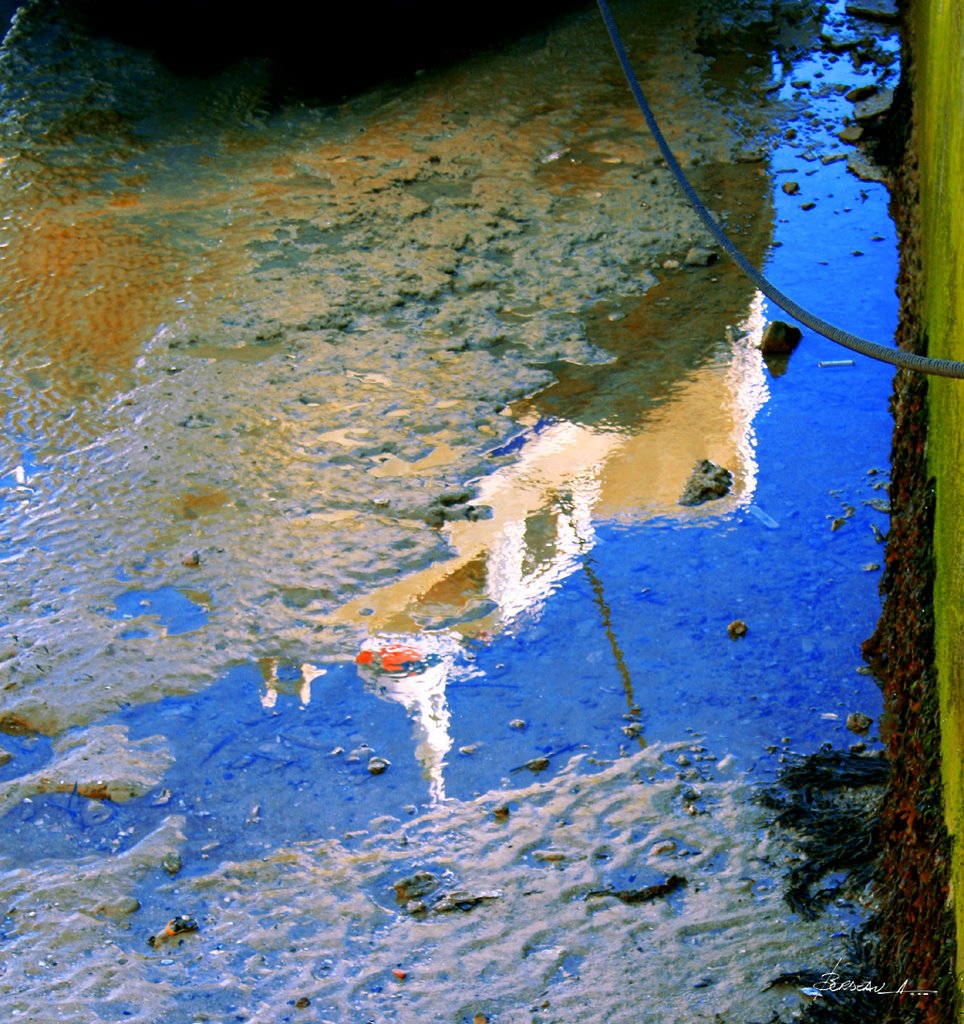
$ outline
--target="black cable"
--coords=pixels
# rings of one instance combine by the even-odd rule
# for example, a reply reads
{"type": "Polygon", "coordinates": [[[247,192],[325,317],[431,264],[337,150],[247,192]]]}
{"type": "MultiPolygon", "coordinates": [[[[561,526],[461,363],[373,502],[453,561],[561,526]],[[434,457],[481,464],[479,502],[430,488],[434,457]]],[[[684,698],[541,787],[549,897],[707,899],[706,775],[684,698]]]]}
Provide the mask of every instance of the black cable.
{"type": "Polygon", "coordinates": [[[879,361],[932,375],[964,379],[964,362],[932,358],[896,348],[888,348],[845,331],[812,314],[771,283],[747,258],[726,234],[710,213],[689,181],[668,144],[651,110],[632,67],[606,0],[596,0],[611,41],[633,95],[666,162],[686,196],[705,225],[727,254],[770,300],[801,323],[835,343],[879,361]]]}

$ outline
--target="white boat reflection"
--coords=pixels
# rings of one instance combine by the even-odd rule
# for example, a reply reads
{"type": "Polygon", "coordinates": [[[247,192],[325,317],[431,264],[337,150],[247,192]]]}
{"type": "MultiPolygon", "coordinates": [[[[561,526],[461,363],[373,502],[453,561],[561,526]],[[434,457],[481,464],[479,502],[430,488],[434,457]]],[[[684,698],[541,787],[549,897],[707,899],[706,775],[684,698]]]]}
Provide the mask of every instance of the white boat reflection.
{"type": "Polygon", "coordinates": [[[595,541],[595,524],[604,521],[638,521],[664,515],[698,522],[751,506],[757,478],[753,418],[769,397],[758,343],[764,326],[762,296],[757,294],[726,355],[706,363],[672,384],[666,399],[646,411],[632,429],[564,420],[546,424],[533,422],[516,460],[477,482],[477,504],[491,508],[491,519],[455,521],[444,526],[453,556],[343,606],[332,619],[365,628],[374,638],[365,642],[359,670],[377,696],[400,703],[415,722],[416,755],[429,782],[432,801],[445,799],[444,760],[453,745],[445,690],[453,672],[465,670],[461,640],[499,632],[524,616],[535,616],[561,581],[584,566],[595,541]],[[700,507],[680,507],[678,501],[694,463],[706,457],[730,469],[735,482],[729,495],[700,507]]]}

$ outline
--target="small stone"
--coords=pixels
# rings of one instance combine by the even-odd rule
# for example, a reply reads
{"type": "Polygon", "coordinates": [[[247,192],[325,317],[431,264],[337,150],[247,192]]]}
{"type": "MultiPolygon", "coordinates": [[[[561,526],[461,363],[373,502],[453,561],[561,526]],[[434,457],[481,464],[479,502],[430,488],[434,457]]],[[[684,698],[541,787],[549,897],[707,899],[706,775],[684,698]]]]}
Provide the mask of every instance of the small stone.
{"type": "Polygon", "coordinates": [[[879,92],[879,87],[873,83],[866,83],[852,88],[846,92],[845,97],[848,101],[854,103],[865,100],[875,95],[879,92]]]}
{"type": "Polygon", "coordinates": [[[498,821],[507,821],[510,815],[510,807],[506,804],[502,804],[493,809],[493,816],[498,821]]]}
{"type": "Polygon", "coordinates": [[[707,459],[698,461],[691,474],[678,504],[686,506],[693,506],[725,496],[732,486],[733,478],[731,472],[707,459]]]}
{"type": "Polygon", "coordinates": [[[460,755],[470,756],[476,754],[481,747],[481,743],[475,743],[467,745],[458,748],[460,755]]]}
{"type": "Polygon", "coordinates": [[[883,89],[866,99],[854,104],[854,119],[859,122],[873,120],[888,111],[892,105],[894,96],[893,89],[883,89]]]}
{"type": "Polygon", "coordinates": [[[788,181],[783,183],[782,187],[782,191],[788,195],[794,195],[798,194],[800,189],[799,184],[795,181],[788,181]]]}
{"type": "Polygon", "coordinates": [[[840,140],[849,143],[853,143],[858,141],[862,138],[864,131],[862,127],[856,124],[847,126],[836,135],[840,140]]]}
{"type": "Polygon", "coordinates": [[[869,20],[885,22],[895,22],[899,20],[899,11],[895,0],[847,0],[845,10],[848,15],[859,17],[869,20]]]}
{"type": "Polygon", "coordinates": [[[816,204],[812,201],[806,201],[800,205],[800,209],[804,211],[809,211],[815,208],[816,204]]]}
{"type": "Polygon", "coordinates": [[[727,627],[727,632],[730,638],[734,640],[747,636],[748,631],[748,626],[743,620],[733,620],[727,627]]]}
{"type": "Polygon", "coordinates": [[[512,720],[508,723],[509,727],[517,730],[521,730],[525,729],[527,724],[525,720],[517,718],[512,720]]]}
{"type": "Polygon", "coordinates": [[[717,762],[716,767],[718,771],[725,771],[732,767],[736,760],[733,754],[727,754],[722,759],[717,762]]]}
{"type": "Polygon", "coordinates": [[[379,775],[385,772],[390,765],[390,761],[377,755],[370,758],[367,767],[369,772],[374,775],[379,775]]]}
{"type": "Polygon", "coordinates": [[[179,854],[175,852],[170,852],[165,854],[162,860],[162,867],[169,875],[173,876],[179,873],[182,868],[182,860],[179,854]]]}
{"type": "Polygon", "coordinates": [[[568,858],[565,853],[555,850],[538,850],[533,852],[534,859],[546,863],[556,863],[564,861],[568,858]]]}
{"type": "Polygon", "coordinates": [[[473,1016],[472,1024],[489,1024],[489,1019],[487,1015],[483,1013],[479,1012],[473,1016]]]}
{"type": "Polygon", "coordinates": [[[643,730],[642,724],[638,722],[632,722],[629,724],[622,727],[623,734],[629,738],[637,738],[642,734],[643,730]]]}
{"type": "Polygon", "coordinates": [[[526,762],[524,766],[535,774],[548,768],[550,762],[548,756],[539,756],[526,762]]]}
{"type": "Polygon", "coordinates": [[[305,996],[302,996],[295,1000],[294,1004],[295,1008],[300,1009],[307,1008],[311,1006],[311,1001],[309,997],[305,996]]]}
{"type": "Polygon", "coordinates": [[[654,844],[649,851],[650,856],[660,856],[674,853],[676,850],[676,843],[671,840],[664,840],[654,844]]]}
{"type": "Polygon", "coordinates": [[[0,767],[4,766],[11,761],[14,755],[12,753],[1,747],[0,748],[0,767]]]}
{"type": "Polygon", "coordinates": [[[676,259],[670,258],[662,261],[662,268],[668,270],[672,270],[679,269],[680,265],[680,261],[676,259]]]}
{"type": "Polygon", "coordinates": [[[416,872],[412,875],[404,878],[393,884],[391,888],[395,891],[397,901],[401,904],[406,904],[419,899],[435,891],[441,884],[439,878],[430,872],[422,870],[416,872]]]}
{"type": "Polygon", "coordinates": [[[188,567],[198,567],[201,563],[201,558],[200,553],[196,550],[194,550],[182,556],[181,561],[181,565],[188,567]]]}
{"type": "Polygon", "coordinates": [[[867,733],[873,723],[873,719],[865,714],[860,712],[853,712],[847,715],[846,723],[847,729],[858,735],[862,735],[867,733]]]}
{"type": "Polygon", "coordinates": [[[782,355],[792,353],[799,343],[802,337],[802,333],[798,328],[779,320],[773,320],[768,323],[764,331],[760,345],[761,352],[766,355],[782,355]]]}
{"type": "Polygon", "coordinates": [[[686,266],[697,267],[706,267],[716,262],[718,258],[718,254],[714,251],[705,247],[695,246],[688,251],[685,257],[684,262],[686,266]]]}

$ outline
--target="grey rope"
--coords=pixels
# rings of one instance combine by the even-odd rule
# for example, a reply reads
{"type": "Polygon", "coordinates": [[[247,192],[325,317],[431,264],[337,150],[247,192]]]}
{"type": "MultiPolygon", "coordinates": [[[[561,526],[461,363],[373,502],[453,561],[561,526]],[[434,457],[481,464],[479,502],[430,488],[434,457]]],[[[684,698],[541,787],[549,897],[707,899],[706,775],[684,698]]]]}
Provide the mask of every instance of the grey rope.
{"type": "Polygon", "coordinates": [[[748,259],[726,234],[710,213],[689,181],[669,146],[652,112],[634,73],[611,12],[606,0],[596,0],[614,49],[633,95],[666,162],[689,201],[712,235],[744,274],[774,303],[798,321],[825,337],[851,350],[889,364],[937,376],[964,378],[964,362],[933,358],[871,342],[841,329],[809,312],[771,283],[748,259]]]}

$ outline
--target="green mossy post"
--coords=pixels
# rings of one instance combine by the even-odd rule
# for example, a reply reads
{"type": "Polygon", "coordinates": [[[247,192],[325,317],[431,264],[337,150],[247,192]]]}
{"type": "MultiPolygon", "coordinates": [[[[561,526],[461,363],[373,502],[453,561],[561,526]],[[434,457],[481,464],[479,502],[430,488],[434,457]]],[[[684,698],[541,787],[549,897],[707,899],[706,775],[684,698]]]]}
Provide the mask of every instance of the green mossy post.
{"type": "MultiPolygon", "coordinates": [[[[964,78],[964,0],[915,0],[910,10],[917,52],[915,97],[920,198],[921,319],[930,355],[964,361],[964,78]]],[[[934,516],[935,590],[935,662],[939,692],[942,775],[946,821],[952,840],[951,886],[956,927],[957,978],[964,977],[964,497],[964,388],[961,381],[933,380],[929,388],[927,466],[937,485],[934,516]]]]}
{"type": "MultiPolygon", "coordinates": [[[[937,991],[937,996],[895,1000],[882,1008],[886,1022],[941,1024],[958,1020],[964,998],[964,576],[964,382],[900,371],[896,375],[892,402],[895,424],[892,452],[891,521],[882,591],[885,599],[878,628],[863,649],[885,691],[883,730],[893,768],[881,821],[882,856],[880,976],[937,991]]],[[[894,165],[892,209],[900,240],[898,344],[911,351],[964,361],[964,85],[964,0],[906,0],[903,10],[904,74],[878,155],[894,165]]]]}

